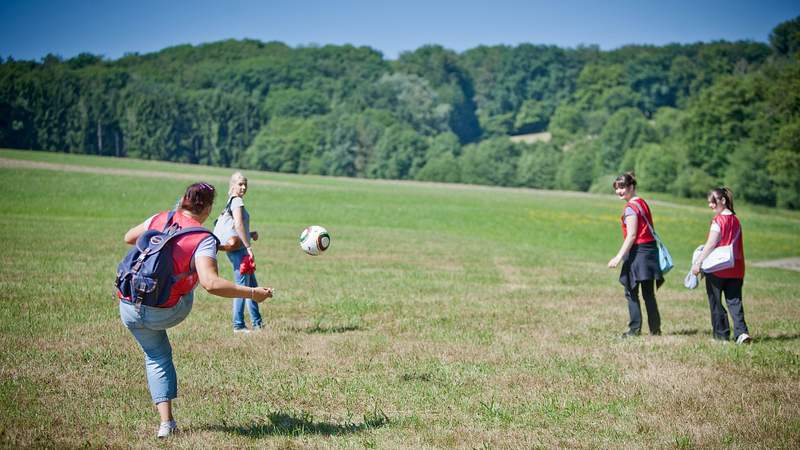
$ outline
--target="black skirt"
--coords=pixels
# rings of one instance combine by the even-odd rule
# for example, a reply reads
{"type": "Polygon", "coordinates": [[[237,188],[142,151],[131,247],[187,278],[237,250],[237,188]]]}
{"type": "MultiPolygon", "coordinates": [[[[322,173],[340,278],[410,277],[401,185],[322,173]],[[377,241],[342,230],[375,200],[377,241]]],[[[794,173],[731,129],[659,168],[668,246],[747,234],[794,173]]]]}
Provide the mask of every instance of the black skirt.
{"type": "Polygon", "coordinates": [[[646,243],[633,245],[622,267],[619,280],[622,285],[631,290],[635,289],[637,284],[643,281],[651,280],[655,280],[657,288],[661,286],[664,281],[663,274],[660,268],[656,241],[646,243]]]}

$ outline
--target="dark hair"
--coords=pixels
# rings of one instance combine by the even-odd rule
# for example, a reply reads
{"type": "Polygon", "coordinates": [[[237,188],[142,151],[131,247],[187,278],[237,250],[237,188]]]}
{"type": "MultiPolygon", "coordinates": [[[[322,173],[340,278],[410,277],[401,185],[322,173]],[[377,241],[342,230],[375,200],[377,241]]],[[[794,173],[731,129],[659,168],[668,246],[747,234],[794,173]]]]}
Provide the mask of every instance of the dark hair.
{"type": "Polygon", "coordinates": [[[725,207],[735,214],[733,200],[733,192],[729,188],[725,187],[721,187],[710,190],[708,194],[708,201],[718,205],[721,201],[725,207]]]}
{"type": "Polygon", "coordinates": [[[626,188],[631,186],[634,187],[636,186],[636,180],[634,172],[630,171],[632,172],[627,172],[620,175],[616,178],[612,184],[613,189],[622,188],[626,188]]]}
{"type": "Polygon", "coordinates": [[[214,186],[203,182],[199,183],[194,183],[188,187],[180,203],[181,209],[186,210],[194,214],[199,214],[209,206],[213,204],[216,192],[214,186]]]}

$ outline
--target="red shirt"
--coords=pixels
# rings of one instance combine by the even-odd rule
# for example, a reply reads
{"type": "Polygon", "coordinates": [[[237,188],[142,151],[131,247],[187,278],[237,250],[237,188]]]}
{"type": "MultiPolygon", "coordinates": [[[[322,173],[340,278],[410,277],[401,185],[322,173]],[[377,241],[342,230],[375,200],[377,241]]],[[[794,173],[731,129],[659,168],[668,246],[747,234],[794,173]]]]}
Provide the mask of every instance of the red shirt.
{"type": "Polygon", "coordinates": [[[722,278],[734,278],[743,279],[745,274],[745,261],[743,249],[743,239],[740,222],[735,214],[719,214],[712,219],[712,223],[716,223],[720,229],[720,238],[716,247],[730,245],[739,231],[739,236],[734,245],[734,267],[718,271],[713,273],[714,276],[722,278]]]}
{"type": "Polygon", "coordinates": [[[651,213],[648,205],[642,198],[636,198],[628,202],[623,209],[621,220],[623,239],[627,238],[628,233],[627,226],[625,222],[625,211],[629,206],[637,216],[638,222],[637,221],[636,239],[635,244],[641,244],[655,241],[655,237],[651,233],[647,223],[643,218],[642,215],[636,205],[640,207],[642,212],[644,213],[651,226],[655,226],[653,224],[651,213]]]}
{"type": "MultiPolygon", "coordinates": [[[[180,297],[192,291],[198,282],[199,278],[196,272],[192,268],[192,259],[199,243],[209,235],[203,233],[189,233],[189,234],[177,237],[172,251],[173,267],[173,275],[189,273],[186,277],[175,282],[172,287],[170,295],[165,303],[158,307],[169,308],[177,304],[180,297]]],[[[181,228],[202,227],[202,224],[178,211],[173,217],[173,223],[177,223],[181,228]]],[[[169,212],[165,211],[158,214],[152,219],[148,229],[161,231],[165,225],[169,212]]]]}

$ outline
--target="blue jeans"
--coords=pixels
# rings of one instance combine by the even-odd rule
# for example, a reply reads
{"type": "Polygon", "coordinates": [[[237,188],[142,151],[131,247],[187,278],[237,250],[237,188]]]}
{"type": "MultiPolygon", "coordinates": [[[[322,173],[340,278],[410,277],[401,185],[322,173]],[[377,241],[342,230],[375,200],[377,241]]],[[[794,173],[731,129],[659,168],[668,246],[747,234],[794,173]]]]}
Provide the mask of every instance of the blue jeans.
{"type": "MultiPolygon", "coordinates": [[[[233,329],[240,329],[246,328],[244,317],[244,307],[246,303],[250,315],[253,327],[257,328],[262,326],[262,319],[257,303],[250,299],[236,298],[233,301],[232,316],[233,314],[233,329]]],[[[249,287],[256,287],[258,286],[255,274],[240,274],[239,269],[242,260],[248,253],[244,247],[236,251],[226,253],[233,267],[234,280],[237,284],[249,287]]]]}
{"type": "Polygon", "coordinates": [[[121,321],[131,332],[144,352],[146,374],[149,388],[153,402],[156,404],[177,398],[177,378],[172,356],[172,349],[167,335],[166,330],[179,324],[190,314],[193,304],[193,291],[182,297],[177,305],[170,308],[160,308],[141,305],[139,307],[127,301],[120,301],[119,306],[121,321]]]}

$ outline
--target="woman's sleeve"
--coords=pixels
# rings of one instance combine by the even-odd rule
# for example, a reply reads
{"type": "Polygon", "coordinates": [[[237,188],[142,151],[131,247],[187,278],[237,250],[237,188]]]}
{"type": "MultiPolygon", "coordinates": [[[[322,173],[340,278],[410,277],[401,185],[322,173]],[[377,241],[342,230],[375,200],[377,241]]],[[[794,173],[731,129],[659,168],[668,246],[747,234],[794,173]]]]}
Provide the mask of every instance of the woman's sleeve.
{"type": "Polygon", "coordinates": [[[208,236],[200,242],[195,252],[194,258],[196,258],[199,256],[206,256],[213,259],[217,260],[217,242],[213,236],[208,236]]]}
{"type": "Polygon", "coordinates": [[[709,231],[709,236],[710,236],[714,233],[716,233],[716,242],[714,242],[715,245],[719,243],[721,236],[721,229],[720,225],[715,221],[717,220],[712,220],[709,231]]]}
{"type": "Polygon", "coordinates": [[[230,209],[233,210],[239,207],[243,207],[244,205],[243,199],[240,197],[233,197],[230,204],[230,209]]]}
{"type": "Polygon", "coordinates": [[[142,224],[143,225],[145,229],[149,229],[150,225],[151,224],[153,219],[155,218],[157,214],[154,214],[144,221],[142,224]]]}

